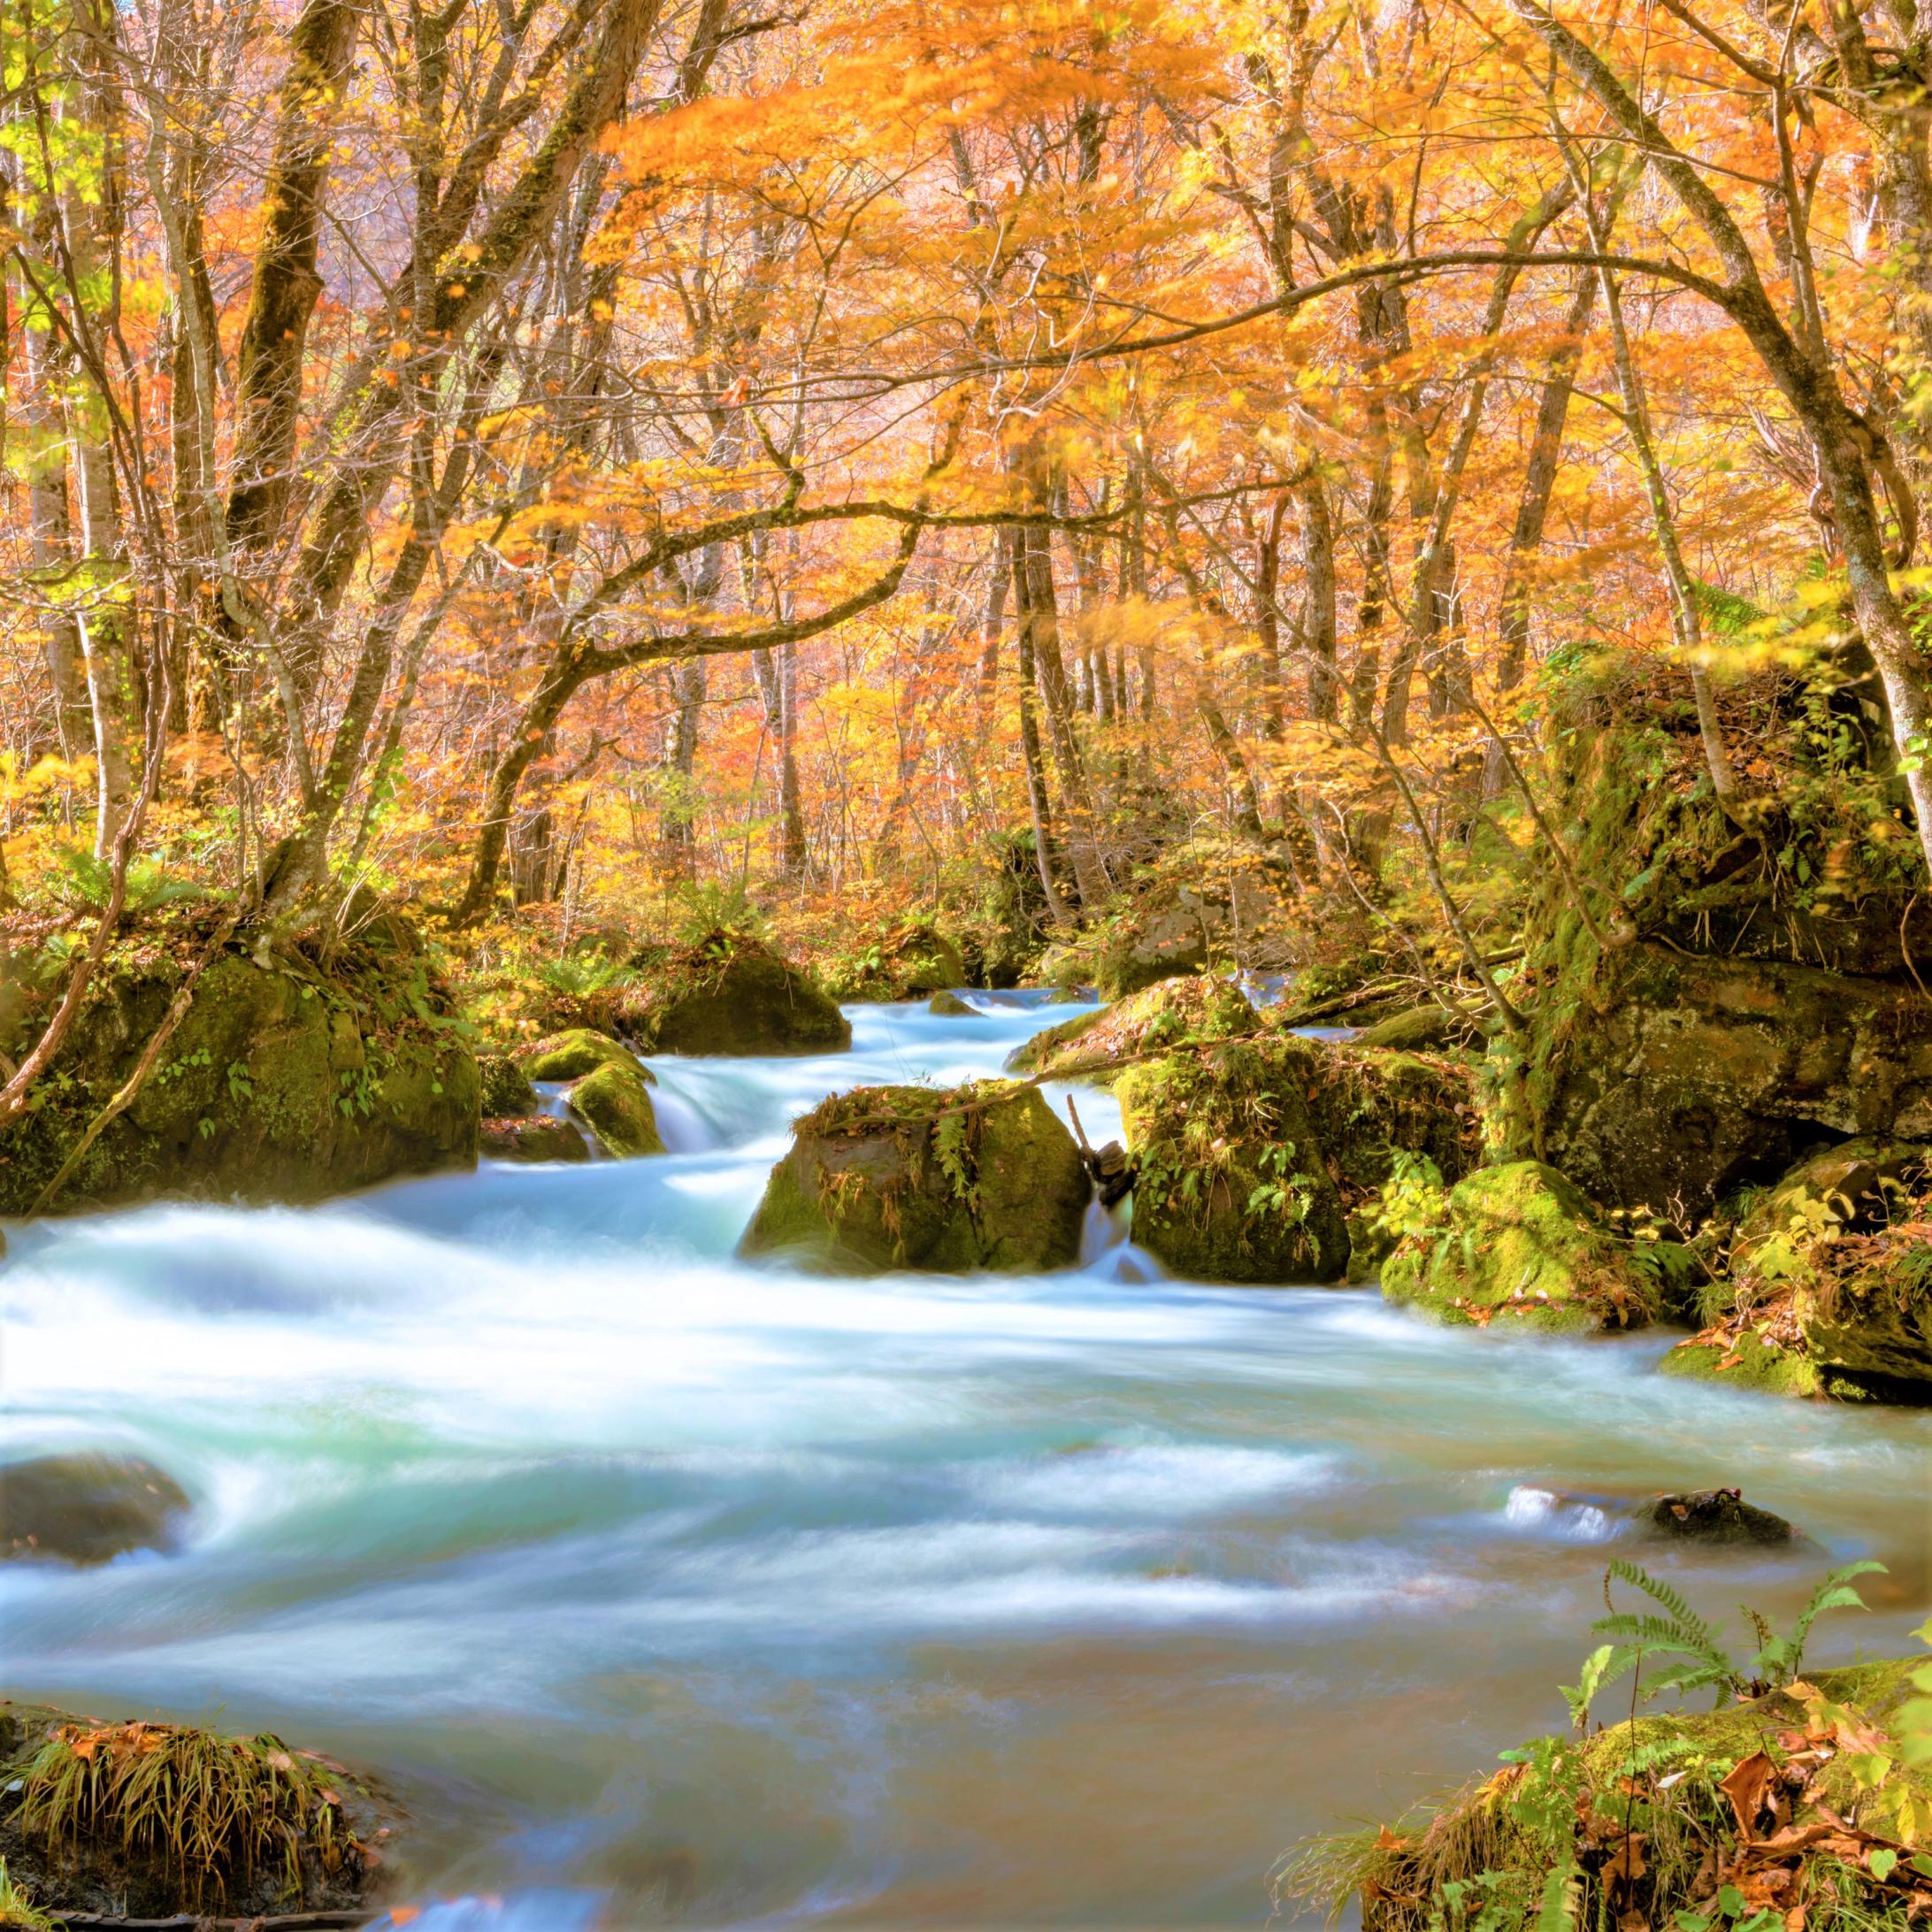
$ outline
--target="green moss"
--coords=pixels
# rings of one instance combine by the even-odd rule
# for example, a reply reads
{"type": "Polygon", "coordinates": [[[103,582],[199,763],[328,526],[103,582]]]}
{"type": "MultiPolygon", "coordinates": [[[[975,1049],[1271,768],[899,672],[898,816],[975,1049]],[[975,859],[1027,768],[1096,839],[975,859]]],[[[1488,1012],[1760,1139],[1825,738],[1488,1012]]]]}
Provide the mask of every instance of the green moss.
{"type": "Polygon", "coordinates": [[[578,1028],[548,1037],[524,1049],[516,1056],[527,1079],[549,1082],[579,1080],[602,1067],[613,1065],[638,1070],[637,1056],[615,1039],[590,1029],[578,1028]]]}
{"type": "Polygon", "coordinates": [[[655,1111],[642,1068],[610,1062],[578,1080],[569,1091],[570,1109],[589,1130],[603,1152],[615,1159],[627,1159],[663,1153],[665,1149],[656,1122],[655,1111]]]}
{"type": "Polygon", "coordinates": [[[1392,1301],[1412,1303],[1447,1322],[1485,1325],[1496,1319],[1552,1330],[1642,1325],[1657,1311],[1655,1286],[1626,1248],[1602,1230],[1582,1193],[1556,1170],[1530,1161],[1479,1169],[1457,1184],[1447,1196],[1448,1225],[1407,1238],[1382,1270],[1383,1293],[1392,1301]]]}
{"type": "Polygon", "coordinates": [[[1818,1368],[1803,1353],[1785,1349],[1767,1338],[1748,1330],[1729,1343],[1689,1339],[1675,1346],[1660,1360],[1660,1373],[1778,1395],[1808,1398],[1824,1393],[1818,1368]]]}
{"type": "Polygon", "coordinates": [[[1075,1073],[1104,1085],[1111,1076],[1110,1065],[1186,1042],[1229,1039],[1254,1033],[1261,1022],[1249,1001],[1234,984],[1216,977],[1169,978],[1120,1000],[1098,1013],[1077,1016],[1035,1035],[1008,1057],[1010,1070],[1065,1077],[1075,1073]]]}
{"type": "Polygon", "coordinates": [[[1435,1052],[1454,1050],[1472,1046],[1479,1051],[1484,1043],[1476,1027],[1441,1008],[1430,1005],[1392,1015],[1359,1033],[1353,1044],[1363,1047],[1412,1052],[1435,1052]]]}
{"type": "Polygon", "coordinates": [[[1328,1169],[1305,1096],[1309,1073],[1311,1043],[1292,1039],[1248,1039],[1176,1054],[1127,1069],[1116,1085],[1128,1142],[1138,1166],[1133,1215],[1134,1238],[1179,1274],[1198,1280],[1286,1284],[1337,1280],[1348,1266],[1348,1238],[1341,1198],[1328,1169]]]}
{"type": "Polygon", "coordinates": [[[528,1117],[538,1111],[538,1097],[528,1076],[511,1056],[501,1053],[479,1056],[480,1111],[484,1119],[528,1117]]]}
{"type": "Polygon", "coordinates": [[[747,1254],[792,1252],[824,1267],[865,1272],[897,1267],[949,1271],[985,1269],[1033,1270],[1066,1266],[1077,1258],[1090,1184],[1075,1144],[1037,1090],[993,1080],[948,1090],[901,1086],[861,1088],[831,1099],[795,1123],[794,1146],[775,1169],[741,1246],[747,1254]]]}
{"type": "Polygon", "coordinates": [[[1475,1164],[1479,1155],[1479,1117],[1475,1079],[1465,1064],[1442,1057],[1369,1048],[1358,1040],[1343,1045],[1297,1040],[1292,1050],[1308,1112],[1330,1174],[1350,1208],[1359,1207],[1389,1181],[1397,1153],[1421,1155],[1432,1162],[1442,1178],[1453,1183],[1475,1164]]]}
{"type": "Polygon", "coordinates": [[[933,994],[927,1004],[927,1010],[935,1016],[947,1017],[980,1017],[979,1011],[951,991],[942,991],[933,994]]]}
{"type": "Polygon", "coordinates": [[[837,999],[859,1000],[899,1000],[926,998],[936,992],[962,985],[967,982],[965,964],[957,944],[924,920],[910,920],[862,941],[825,962],[823,971],[827,990],[837,999]]]}
{"type": "MultiPolygon", "coordinates": [[[[131,1107],[102,1134],[53,1205],[57,1211],[163,1197],[307,1202],[401,1175],[474,1163],[480,1077],[466,1031],[426,954],[398,945],[389,922],[372,939],[336,947],[326,969],[295,940],[263,930],[224,948],[200,976],[189,1008],[131,1107]]],[[[132,1071],[149,1038],[163,1023],[190,960],[206,947],[211,915],[199,912],[133,928],[110,954],[28,1115],[0,1134],[0,1213],[27,1213],[89,1121],[132,1071]]],[[[24,1046],[43,1014],[29,1009],[14,1044],[24,1046]]]]}

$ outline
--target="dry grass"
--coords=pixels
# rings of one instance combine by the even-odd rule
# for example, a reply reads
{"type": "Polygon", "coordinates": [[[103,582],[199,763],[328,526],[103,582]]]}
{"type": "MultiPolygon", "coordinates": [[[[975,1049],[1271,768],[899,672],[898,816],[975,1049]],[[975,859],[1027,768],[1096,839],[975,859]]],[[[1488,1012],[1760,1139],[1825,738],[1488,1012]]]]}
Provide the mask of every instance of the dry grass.
{"type": "Polygon", "coordinates": [[[134,1722],[112,1726],[62,1724],[5,1775],[21,1782],[14,1822],[25,1837],[61,1856],[92,1844],[117,1844],[125,1854],[166,1863],[196,1907],[208,1897],[225,1898],[230,1882],[279,1869],[285,1893],[299,1897],[304,1888],[306,1857],[328,1875],[359,1867],[364,1858],[329,1771],[316,1760],[292,1752],[274,1736],[226,1736],[185,1726],[134,1722]]]}

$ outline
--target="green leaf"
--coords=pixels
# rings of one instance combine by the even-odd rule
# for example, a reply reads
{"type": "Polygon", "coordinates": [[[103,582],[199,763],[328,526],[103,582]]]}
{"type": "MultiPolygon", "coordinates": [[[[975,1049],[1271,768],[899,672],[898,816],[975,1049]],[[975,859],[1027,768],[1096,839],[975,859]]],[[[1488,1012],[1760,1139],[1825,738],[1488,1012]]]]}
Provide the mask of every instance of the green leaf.
{"type": "Polygon", "coordinates": [[[1886,1848],[1874,1848],[1868,1852],[1867,1864],[1874,1877],[1882,1882],[1889,1879],[1898,1860],[1899,1854],[1897,1851],[1886,1848]]]}

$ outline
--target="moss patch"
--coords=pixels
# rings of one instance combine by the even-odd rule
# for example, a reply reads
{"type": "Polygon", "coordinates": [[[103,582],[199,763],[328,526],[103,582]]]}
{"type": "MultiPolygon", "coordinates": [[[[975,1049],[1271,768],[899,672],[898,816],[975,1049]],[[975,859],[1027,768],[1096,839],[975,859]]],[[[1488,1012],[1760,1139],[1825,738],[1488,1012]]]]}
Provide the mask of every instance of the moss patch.
{"type": "Polygon", "coordinates": [[[613,1065],[640,1070],[635,1055],[617,1039],[593,1029],[577,1028],[548,1037],[522,1050],[516,1057],[525,1077],[532,1081],[559,1082],[579,1080],[603,1067],[613,1065]]]}
{"type": "Polygon", "coordinates": [[[1168,978],[1121,999],[1098,1013],[1078,1016],[1039,1033],[1017,1048],[1007,1062],[1011,1071],[1064,1077],[1077,1075],[1106,1085],[1119,1062],[1184,1042],[1233,1039],[1254,1033],[1261,1024],[1254,1008],[1238,988],[1226,980],[1206,976],[1168,978]]]}
{"type": "Polygon", "coordinates": [[[775,1168],[741,1246],[743,1254],[794,1253],[826,1268],[868,1272],[899,1267],[944,1271],[1054,1269],[1076,1261],[1091,1186],[1073,1139],[1036,1090],[990,1080],[948,1090],[901,1086],[870,1087],[832,1098],[795,1123],[794,1147],[775,1168]]]}
{"type": "Polygon", "coordinates": [[[479,1103],[484,1120],[518,1118],[535,1114],[539,1099],[527,1074],[509,1054],[491,1054],[479,1056],[479,1068],[480,1083],[479,1103]]]}
{"type": "Polygon", "coordinates": [[[1412,1303],[1447,1322],[1485,1326],[1496,1319],[1552,1330],[1641,1326],[1658,1311],[1655,1286],[1625,1246],[1602,1230],[1582,1192],[1554,1169],[1533,1162],[1519,1162],[1476,1170],[1448,1192],[1445,1225],[1407,1236],[1381,1271],[1384,1293],[1392,1301],[1412,1303]]]}
{"type": "Polygon", "coordinates": [[[824,972],[826,989],[840,1000],[892,1001],[925,998],[937,992],[967,984],[965,963],[957,944],[930,924],[916,919],[891,927],[825,962],[824,972]]]}

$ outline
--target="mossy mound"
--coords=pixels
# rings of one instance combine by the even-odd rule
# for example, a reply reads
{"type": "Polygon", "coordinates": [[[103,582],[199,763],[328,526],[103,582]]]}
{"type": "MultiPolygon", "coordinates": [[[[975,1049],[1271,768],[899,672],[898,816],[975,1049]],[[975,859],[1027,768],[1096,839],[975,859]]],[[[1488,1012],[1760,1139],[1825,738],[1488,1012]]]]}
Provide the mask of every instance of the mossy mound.
{"type": "Polygon", "coordinates": [[[1236,1039],[1256,1031],[1260,1017],[1240,990],[1226,979],[1198,976],[1168,978],[1124,997],[1099,1012],[1062,1022],[1024,1042],[1008,1060],[1008,1070],[1060,1077],[1077,1076],[1105,1085],[1122,1062],[1185,1042],[1236,1039]]]}
{"type": "Polygon", "coordinates": [[[43,1558],[95,1566],[136,1549],[166,1550],[172,1547],[178,1522],[189,1507],[189,1498],[166,1473],[142,1459],[92,1452],[34,1457],[0,1465],[0,1558],[43,1558]]]}
{"type": "Polygon", "coordinates": [[[505,1054],[487,1054],[479,1058],[480,1113],[486,1121],[519,1118],[535,1114],[539,1099],[528,1075],[511,1055],[505,1054]]]}
{"type": "Polygon", "coordinates": [[[520,1164],[581,1163],[590,1160],[590,1147],[579,1126],[571,1121],[542,1115],[485,1120],[482,1124],[480,1151],[485,1157],[520,1164]]]}
{"type": "Polygon", "coordinates": [[[96,1915],[101,1923],[353,1912],[369,1904],[393,1815],[364,1784],[327,1760],[290,1748],[272,1734],[231,1736],[186,1726],[142,1721],[107,1724],[42,1706],[0,1703],[0,1854],[10,1877],[43,1910],[60,1916],[96,1915]]]}
{"type": "Polygon", "coordinates": [[[1807,1158],[1748,1208],[1732,1246],[1733,1273],[1711,1326],[1665,1358],[1664,1369],[1788,1395],[1918,1402],[1932,1399],[1932,1161],[1924,1146],[1866,1139],[1849,1142],[1807,1158]]]}
{"type": "Polygon", "coordinates": [[[827,962],[822,971],[826,989],[839,1000],[893,1001],[926,998],[935,993],[968,984],[964,958],[953,940],[925,922],[914,919],[892,928],[827,962]]]}
{"type": "Polygon", "coordinates": [[[873,1272],[897,1268],[952,1272],[981,1269],[1038,1271],[1067,1266],[1077,1260],[1091,1185],[1075,1142],[1035,1089],[985,1080],[947,1091],[908,1086],[863,1087],[830,1099],[795,1123],[794,1146],[774,1170],[740,1250],[745,1254],[790,1253],[842,1271],[873,1272]]]}
{"type": "MultiPolygon", "coordinates": [[[[62,1213],[164,1198],[307,1203],[403,1176],[474,1165],[480,1108],[477,1061],[434,963],[402,920],[392,915],[328,946],[310,935],[259,932],[231,939],[201,974],[186,1013],[130,1107],[101,1134],[50,1208],[62,1213]]],[[[181,908],[136,924],[111,949],[29,1113],[0,1133],[0,1215],[28,1213],[87,1126],[131,1074],[190,968],[213,938],[213,915],[181,908]]],[[[0,1048],[18,1060],[44,1025],[59,980],[14,957],[13,1029],[0,1048]]]]}
{"type": "Polygon", "coordinates": [[[1540,1924],[1680,1926],[1729,1923],[1902,1927],[1932,1904],[1932,1887],[1912,1853],[1932,1814],[1932,1767],[1908,1766],[1903,1751],[1922,1659],[1816,1671],[1785,1689],[1711,1711],[1639,1716],[1594,1733],[1544,1738],[1508,1755],[1514,1761],[1448,1801],[1377,1830],[1340,1835],[1311,1846],[1284,1871],[1282,1893],[1342,1907],[1359,1898],[1364,1932],[1420,1932],[1446,1925],[1518,1932],[1540,1924]]]}
{"type": "Polygon", "coordinates": [[[609,1064],[638,1069],[637,1058],[627,1046],[608,1034],[587,1028],[578,1028],[552,1035],[520,1050],[515,1059],[526,1078],[533,1081],[565,1082],[578,1080],[609,1064]]]}
{"type": "Polygon", "coordinates": [[[1398,1012],[1372,1024],[1357,1035],[1353,1044],[1364,1047],[1416,1053],[1445,1053],[1468,1050],[1482,1051],[1484,1038],[1474,1023],[1434,1004],[1398,1012]]]}
{"type": "Polygon", "coordinates": [[[1343,1201],[1327,1167],[1306,1099],[1308,1043],[1292,1040],[1239,1039],[1131,1066],[1116,1083],[1126,1135],[1138,1166],[1133,1216],[1134,1238],[1187,1279],[1278,1284],[1338,1280],[1348,1267],[1349,1242],[1343,1201]]]}
{"type": "Polygon", "coordinates": [[[1478,1163],[1481,1146],[1480,1109],[1473,1075],[1467,1065],[1447,1057],[1369,1048],[1359,1040],[1338,1044],[1294,1039],[1289,1048],[1303,1084],[1303,1092],[1328,1169],[1350,1208],[1362,1205],[1389,1181],[1398,1153],[1427,1157],[1445,1181],[1456,1182],[1478,1163]]]}
{"type": "Polygon", "coordinates": [[[632,962],[640,981],[619,1008],[626,1031],[651,1051],[696,1055],[766,1056],[840,1052],[850,1047],[851,1027],[832,1000],[813,978],[748,935],[720,929],[692,945],[641,953],[632,962]]]}
{"type": "Polygon", "coordinates": [[[1441,1225],[1407,1234],[1382,1269],[1383,1294],[1392,1301],[1412,1304],[1447,1322],[1485,1326],[1496,1320],[1555,1330],[1641,1326],[1660,1311],[1653,1276],[1638,1264],[1631,1248],[1604,1231],[1582,1192],[1554,1169],[1527,1160],[1479,1169],[1447,1191],[1441,1225]]]}
{"type": "Polygon", "coordinates": [[[665,1147],[657,1127],[645,1070],[636,1065],[610,1062],[585,1076],[570,1088],[568,1102],[571,1113],[586,1126],[604,1154],[616,1159],[630,1159],[664,1153],[665,1147]]]}
{"type": "Polygon", "coordinates": [[[933,994],[927,1003],[927,1010],[936,1016],[949,1017],[981,1017],[980,1011],[950,991],[942,991],[933,994]]]}

